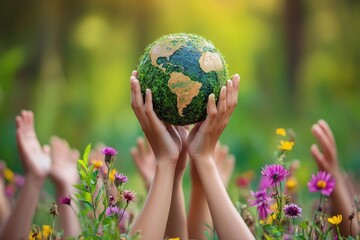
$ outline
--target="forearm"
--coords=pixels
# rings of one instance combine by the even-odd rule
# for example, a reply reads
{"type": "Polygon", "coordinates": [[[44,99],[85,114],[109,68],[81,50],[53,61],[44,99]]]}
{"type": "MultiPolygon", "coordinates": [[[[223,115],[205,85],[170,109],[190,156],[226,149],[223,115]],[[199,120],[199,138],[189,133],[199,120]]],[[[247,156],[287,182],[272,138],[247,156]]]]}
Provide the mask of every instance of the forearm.
{"type": "Polygon", "coordinates": [[[215,164],[211,156],[207,156],[200,159],[195,159],[195,164],[199,174],[202,183],[209,207],[214,225],[216,231],[220,239],[238,239],[240,235],[245,239],[254,239],[254,237],[236,209],[228,195],[222,181],[215,164]]]}
{"type": "Polygon", "coordinates": [[[170,207],[171,199],[171,192],[172,194],[175,167],[170,163],[160,161],[157,163],[156,170],[154,180],[151,186],[145,203],[142,210],[139,215],[134,224],[131,230],[131,234],[135,234],[137,231],[141,231],[142,239],[163,239],[164,235],[170,207]]]}
{"type": "MultiPolygon", "coordinates": [[[[79,222],[77,217],[76,214],[72,208],[76,204],[72,204],[72,206],[70,206],[63,204],[58,204],[59,219],[60,221],[61,227],[64,232],[64,237],[65,239],[71,236],[77,236],[79,235],[81,231],[79,222]]],[[[62,198],[71,196],[74,192],[75,188],[70,185],[62,184],[64,185],[57,186],[56,189],[56,199],[57,201],[62,198]]]]}
{"type": "Polygon", "coordinates": [[[184,197],[182,185],[183,174],[178,174],[181,176],[175,176],[174,181],[170,209],[166,229],[166,236],[171,237],[178,237],[185,240],[188,239],[187,223],[184,197]]]}
{"type": "Polygon", "coordinates": [[[330,196],[332,210],[330,214],[335,215],[342,214],[343,219],[339,226],[342,235],[347,236],[351,234],[354,236],[358,233],[358,226],[356,218],[350,221],[348,219],[354,206],[354,199],[351,199],[351,195],[348,191],[346,184],[341,172],[340,172],[335,175],[336,183],[335,188],[333,192],[330,196]],[[351,227],[351,233],[350,230],[350,225],[351,227]]]}
{"type": "Polygon", "coordinates": [[[21,190],[18,200],[7,222],[2,231],[0,239],[27,239],[28,237],[32,221],[37,206],[39,195],[41,191],[44,180],[28,174],[25,178],[25,183],[21,190]]]}
{"type": "Polygon", "coordinates": [[[192,239],[204,240],[207,239],[204,233],[206,231],[211,231],[206,225],[213,227],[212,219],[208,205],[201,182],[192,181],[192,186],[190,202],[188,220],[188,226],[189,238],[192,239]]]}

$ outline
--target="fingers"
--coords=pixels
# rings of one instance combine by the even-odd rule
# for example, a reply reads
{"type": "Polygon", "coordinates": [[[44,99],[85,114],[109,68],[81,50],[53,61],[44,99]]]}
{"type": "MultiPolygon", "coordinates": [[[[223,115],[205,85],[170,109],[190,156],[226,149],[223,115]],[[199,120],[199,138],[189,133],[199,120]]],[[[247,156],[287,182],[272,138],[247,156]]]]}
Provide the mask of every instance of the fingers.
{"type": "Polygon", "coordinates": [[[329,126],[325,120],[321,119],[318,122],[318,124],[323,131],[324,132],[331,143],[331,144],[335,146],[335,139],[331,130],[329,126]]]}
{"type": "Polygon", "coordinates": [[[323,154],[321,153],[317,145],[315,144],[314,143],[311,147],[311,151],[310,149],[313,158],[316,162],[318,166],[319,169],[321,170],[325,170],[326,162],[325,162],[323,154]]]}
{"type": "Polygon", "coordinates": [[[312,130],[312,132],[319,142],[323,151],[323,153],[326,159],[331,160],[333,160],[328,158],[334,158],[336,154],[335,151],[334,146],[332,145],[330,140],[326,134],[323,130],[318,124],[314,124],[311,130],[312,130]]]}

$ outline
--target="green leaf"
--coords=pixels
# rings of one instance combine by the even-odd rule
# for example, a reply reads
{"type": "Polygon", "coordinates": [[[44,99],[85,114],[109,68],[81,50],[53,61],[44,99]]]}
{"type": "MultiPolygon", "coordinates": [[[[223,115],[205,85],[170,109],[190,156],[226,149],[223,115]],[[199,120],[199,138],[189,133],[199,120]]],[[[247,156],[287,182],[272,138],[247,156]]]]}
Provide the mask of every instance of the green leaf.
{"type": "Polygon", "coordinates": [[[101,199],[103,191],[103,187],[102,189],[101,187],[95,199],[95,207],[96,209],[101,199]]]}
{"type": "Polygon", "coordinates": [[[84,169],[87,173],[88,170],[88,166],[86,165],[84,160],[82,159],[80,159],[77,161],[78,165],[77,163],[78,170],[84,169]]]}
{"type": "MultiPolygon", "coordinates": [[[[83,184],[74,184],[73,187],[77,189],[82,191],[89,192],[84,186],[83,184]]],[[[75,194],[76,198],[78,194],[75,194]]]]}
{"type": "Polygon", "coordinates": [[[91,208],[92,208],[92,204],[88,201],[84,199],[78,199],[85,204],[87,206],[91,208]]]}
{"type": "Polygon", "coordinates": [[[86,164],[87,166],[89,161],[88,157],[91,149],[91,144],[90,142],[87,146],[83,155],[83,159],[86,164]]]}

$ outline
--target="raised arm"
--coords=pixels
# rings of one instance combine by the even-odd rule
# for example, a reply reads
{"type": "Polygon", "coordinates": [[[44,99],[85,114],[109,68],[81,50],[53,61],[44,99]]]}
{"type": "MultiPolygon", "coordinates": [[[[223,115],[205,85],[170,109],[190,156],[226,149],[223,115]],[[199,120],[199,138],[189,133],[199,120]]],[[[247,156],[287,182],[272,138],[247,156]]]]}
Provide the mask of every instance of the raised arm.
{"type": "Polygon", "coordinates": [[[348,190],[345,179],[339,164],[337,154],[337,148],[334,136],[327,122],[323,120],[320,120],[312,126],[311,131],[318,141],[322,151],[321,152],[319,148],[315,143],[311,147],[311,153],[313,158],[316,162],[318,166],[319,170],[323,170],[330,173],[335,179],[335,188],[333,192],[330,196],[332,215],[342,214],[345,220],[341,222],[339,226],[342,235],[346,236],[351,235],[355,235],[359,232],[357,221],[349,221],[348,218],[350,216],[352,209],[354,205],[354,199],[352,199],[352,195],[348,190]],[[350,229],[351,222],[352,224],[350,229]]]}
{"type": "Polygon", "coordinates": [[[50,151],[49,147],[41,147],[36,135],[34,127],[34,117],[32,112],[23,110],[20,115],[16,117],[16,129],[17,143],[20,156],[25,172],[25,183],[22,188],[14,209],[11,214],[0,236],[0,239],[24,239],[28,238],[29,231],[38,201],[40,191],[41,193],[42,186],[46,177],[50,171],[51,167],[50,151]]]}
{"type": "Polygon", "coordinates": [[[131,105],[136,116],[153,150],[156,160],[156,169],[155,176],[145,203],[131,230],[132,235],[141,230],[142,239],[163,239],[165,232],[170,206],[176,165],[182,147],[180,136],[176,129],[170,125],[166,125],[159,120],[153,110],[151,90],[146,89],[146,99],[144,104],[139,82],[136,78],[137,74],[135,71],[130,79],[131,91],[131,105]]]}
{"type": "Polygon", "coordinates": [[[226,86],[222,87],[217,105],[216,106],[214,93],[210,95],[207,106],[207,117],[204,122],[197,124],[190,133],[188,140],[190,157],[194,162],[203,186],[205,195],[207,200],[216,231],[221,239],[239,239],[240,236],[243,239],[254,239],[253,235],[237,211],[226,191],[220,175],[217,169],[216,164],[213,158],[213,153],[217,142],[221,134],[225,128],[237,103],[237,99],[239,80],[239,76],[235,75],[232,80],[228,80],[226,86]]]}
{"type": "MultiPolygon", "coordinates": [[[[201,240],[202,239],[207,239],[204,231],[211,233],[211,229],[208,227],[213,228],[213,223],[208,205],[202,184],[197,170],[193,161],[191,161],[191,168],[190,172],[192,189],[191,188],[190,201],[188,220],[188,224],[189,238],[201,240]]],[[[234,168],[234,156],[228,154],[228,149],[226,145],[222,145],[219,141],[216,145],[214,152],[214,159],[218,170],[221,176],[223,183],[226,188],[234,168]]]]}
{"type": "MultiPolygon", "coordinates": [[[[79,153],[77,150],[71,149],[67,141],[58,137],[53,136],[50,141],[51,150],[52,166],[50,176],[55,186],[56,192],[56,198],[58,202],[60,198],[69,197],[76,193],[75,188],[72,186],[79,183],[79,176],[77,172],[76,162],[79,157],[79,153]]],[[[62,228],[64,232],[64,239],[72,236],[74,237],[79,235],[81,231],[79,222],[76,215],[72,209],[68,206],[60,203],[58,205],[59,217],[62,228]]]]}

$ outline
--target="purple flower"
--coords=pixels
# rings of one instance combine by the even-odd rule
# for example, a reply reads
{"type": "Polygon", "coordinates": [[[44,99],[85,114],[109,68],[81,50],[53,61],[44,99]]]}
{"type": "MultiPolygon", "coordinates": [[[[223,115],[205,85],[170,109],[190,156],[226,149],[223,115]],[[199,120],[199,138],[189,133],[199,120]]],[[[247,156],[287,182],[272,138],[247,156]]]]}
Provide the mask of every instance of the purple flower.
{"type": "Polygon", "coordinates": [[[117,151],[113,148],[109,147],[105,147],[101,152],[105,155],[105,161],[108,165],[109,164],[117,153],[117,151]]]}
{"type": "Polygon", "coordinates": [[[288,204],[284,206],[284,210],[285,216],[292,218],[296,218],[300,216],[301,216],[302,210],[302,208],[301,208],[295,204],[288,204]]]}
{"type": "Polygon", "coordinates": [[[64,197],[59,199],[59,203],[67,205],[69,205],[70,207],[71,203],[71,198],[69,197],[64,197]]]}
{"type": "Polygon", "coordinates": [[[252,196],[256,199],[248,200],[251,206],[256,206],[257,208],[258,214],[260,219],[266,219],[266,218],[270,212],[270,208],[269,206],[272,199],[268,196],[266,194],[266,189],[263,189],[256,192],[251,192],[252,196]]]}
{"type": "Polygon", "coordinates": [[[113,206],[109,206],[106,210],[105,212],[106,216],[109,216],[107,217],[115,215],[119,216],[119,215],[121,212],[119,207],[117,206],[111,205],[113,206]]]}
{"type": "Polygon", "coordinates": [[[271,187],[272,181],[271,182],[270,178],[263,176],[261,176],[259,184],[259,188],[260,190],[267,189],[270,187],[271,187]]]}
{"type": "Polygon", "coordinates": [[[16,189],[14,185],[12,184],[8,184],[7,186],[6,184],[5,190],[5,194],[8,198],[12,198],[14,196],[16,189]]]}
{"type": "Polygon", "coordinates": [[[127,203],[132,202],[134,202],[136,199],[135,194],[136,193],[130,190],[124,190],[122,193],[122,199],[126,201],[127,203]]]}
{"type": "Polygon", "coordinates": [[[16,186],[18,187],[22,187],[24,185],[25,181],[25,180],[24,176],[17,174],[15,174],[14,181],[16,186]]]}
{"type": "Polygon", "coordinates": [[[127,176],[122,174],[123,173],[116,173],[115,176],[114,182],[116,186],[118,186],[128,181],[128,177],[127,176]]]}
{"type": "Polygon", "coordinates": [[[275,185],[279,182],[283,181],[288,174],[289,176],[289,172],[281,165],[277,164],[273,164],[271,165],[267,165],[262,169],[261,174],[266,177],[271,181],[271,185],[275,185]]]}
{"type": "Polygon", "coordinates": [[[104,148],[103,148],[101,152],[105,155],[114,156],[118,153],[117,152],[114,148],[110,147],[106,147],[104,148]]]}
{"type": "Polygon", "coordinates": [[[324,171],[318,171],[317,175],[315,175],[313,174],[310,180],[307,184],[310,192],[321,192],[322,195],[328,196],[331,194],[335,187],[335,181],[332,176],[328,173],[324,171]]]}

